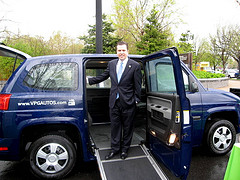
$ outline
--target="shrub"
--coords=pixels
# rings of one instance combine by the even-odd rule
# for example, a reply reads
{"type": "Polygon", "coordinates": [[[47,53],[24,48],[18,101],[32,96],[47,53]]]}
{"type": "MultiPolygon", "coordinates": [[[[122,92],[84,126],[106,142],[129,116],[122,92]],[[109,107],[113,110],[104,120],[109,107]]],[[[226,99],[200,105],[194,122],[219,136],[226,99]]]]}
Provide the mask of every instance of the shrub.
{"type": "Polygon", "coordinates": [[[198,79],[214,78],[221,78],[226,76],[223,74],[217,73],[213,73],[201,71],[196,71],[194,70],[192,71],[198,79]]]}

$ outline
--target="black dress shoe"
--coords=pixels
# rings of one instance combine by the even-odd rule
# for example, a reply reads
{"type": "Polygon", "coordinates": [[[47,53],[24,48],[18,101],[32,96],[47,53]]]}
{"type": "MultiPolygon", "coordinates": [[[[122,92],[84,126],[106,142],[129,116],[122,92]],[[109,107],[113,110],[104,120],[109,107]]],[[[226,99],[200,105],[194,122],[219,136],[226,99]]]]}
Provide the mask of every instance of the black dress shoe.
{"type": "Polygon", "coordinates": [[[105,160],[108,160],[113,158],[117,153],[111,152],[109,154],[105,156],[105,160]]]}
{"type": "Polygon", "coordinates": [[[122,152],[120,156],[122,158],[120,159],[124,159],[123,160],[127,158],[128,155],[127,152],[122,152]]]}

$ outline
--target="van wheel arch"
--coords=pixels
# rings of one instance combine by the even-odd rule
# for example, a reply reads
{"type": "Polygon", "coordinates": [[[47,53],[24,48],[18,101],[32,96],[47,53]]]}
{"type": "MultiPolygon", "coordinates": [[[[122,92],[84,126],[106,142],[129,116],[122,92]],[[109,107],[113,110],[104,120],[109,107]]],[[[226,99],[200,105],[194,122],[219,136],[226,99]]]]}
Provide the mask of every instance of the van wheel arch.
{"type": "Polygon", "coordinates": [[[21,134],[21,150],[23,155],[25,156],[32,144],[38,139],[44,136],[51,135],[57,135],[62,136],[66,138],[72,142],[75,146],[78,152],[78,157],[81,159],[83,155],[82,152],[82,140],[81,135],[78,131],[74,126],[65,125],[65,126],[53,124],[49,125],[49,123],[46,127],[46,125],[38,125],[30,126],[24,129],[21,134]]]}

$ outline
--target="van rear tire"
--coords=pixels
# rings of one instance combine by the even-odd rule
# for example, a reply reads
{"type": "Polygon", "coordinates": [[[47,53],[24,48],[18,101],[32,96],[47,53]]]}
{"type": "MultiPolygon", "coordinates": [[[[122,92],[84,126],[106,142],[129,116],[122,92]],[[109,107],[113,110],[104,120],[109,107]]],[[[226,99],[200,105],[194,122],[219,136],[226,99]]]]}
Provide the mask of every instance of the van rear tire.
{"type": "Polygon", "coordinates": [[[235,143],[236,137],[236,131],[233,125],[230,121],[226,120],[216,119],[214,121],[210,127],[207,133],[207,142],[208,150],[212,153],[216,155],[224,155],[229,152],[232,148],[234,143],[235,143]]]}
{"type": "Polygon", "coordinates": [[[64,177],[71,172],[76,162],[76,150],[72,142],[65,137],[58,135],[46,135],[36,140],[31,146],[29,152],[29,156],[31,172],[36,176],[40,178],[51,179],[60,179],[64,177]]]}

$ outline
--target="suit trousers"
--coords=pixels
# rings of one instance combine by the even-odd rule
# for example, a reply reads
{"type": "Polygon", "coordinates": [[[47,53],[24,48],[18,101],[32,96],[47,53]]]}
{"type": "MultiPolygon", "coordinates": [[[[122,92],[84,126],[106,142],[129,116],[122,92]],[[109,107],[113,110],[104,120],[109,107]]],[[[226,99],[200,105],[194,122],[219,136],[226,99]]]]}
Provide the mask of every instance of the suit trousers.
{"type": "Polygon", "coordinates": [[[118,101],[117,99],[113,108],[110,108],[111,130],[111,147],[113,152],[119,152],[120,150],[123,152],[127,152],[131,144],[132,137],[133,135],[134,119],[136,108],[136,104],[132,104],[134,105],[127,107],[129,108],[124,108],[121,104],[119,98],[118,101]]]}

